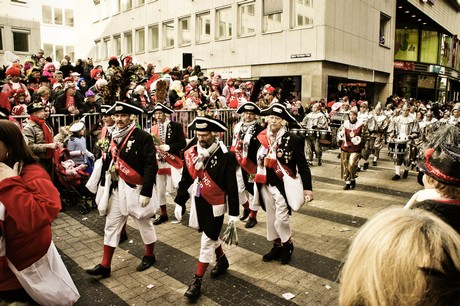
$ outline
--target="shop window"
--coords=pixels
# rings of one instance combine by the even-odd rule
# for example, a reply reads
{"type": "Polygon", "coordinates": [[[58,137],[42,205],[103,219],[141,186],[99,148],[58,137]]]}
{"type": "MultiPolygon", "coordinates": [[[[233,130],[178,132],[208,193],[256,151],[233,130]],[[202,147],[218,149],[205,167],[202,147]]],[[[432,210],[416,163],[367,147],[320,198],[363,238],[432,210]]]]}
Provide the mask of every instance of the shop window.
{"type": "Polygon", "coordinates": [[[439,45],[439,36],[438,32],[434,31],[422,30],[421,39],[421,46],[420,61],[425,63],[436,64],[438,63],[439,45]]]}
{"type": "Polygon", "coordinates": [[[26,30],[14,30],[12,31],[13,37],[13,43],[14,51],[23,52],[29,52],[30,31],[26,30]]]}
{"type": "Polygon", "coordinates": [[[190,27],[191,19],[190,17],[185,17],[187,18],[183,18],[179,19],[179,25],[180,41],[180,45],[187,45],[191,43],[191,31],[190,27]]]}
{"type": "Polygon", "coordinates": [[[211,24],[210,13],[208,12],[198,15],[197,14],[196,23],[196,31],[197,29],[196,40],[198,42],[206,42],[210,41],[211,35],[211,24]]]}
{"type": "Polygon", "coordinates": [[[239,30],[239,34],[240,36],[244,36],[251,35],[255,33],[256,23],[255,8],[255,4],[253,1],[252,3],[248,3],[242,4],[238,6],[238,14],[239,30]]]}
{"type": "Polygon", "coordinates": [[[379,44],[385,46],[389,47],[389,40],[391,33],[390,34],[391,24],[391,17],[381,12],[380,17],[379,37],[379,44]]]}
{"type": "Polygon", "coordinates": [[[149,50],[158,50],[159,48],[159,27],[157,23],[156,25],[149,26],[149,50]]]}
{"type": "Polygon", "coordinates": [[[282,29],[283,0],[264,0],[263,5],[263,32],[266,33],[270,32],[281,31],[282,29]]]}
{"type": "Polygon", "coordinates": [[[419,35],[419,31],[415,29],[396,29],[395,46],[395,60],[411,61],[415,62],[418,58],[418,49],[419,35]]]}

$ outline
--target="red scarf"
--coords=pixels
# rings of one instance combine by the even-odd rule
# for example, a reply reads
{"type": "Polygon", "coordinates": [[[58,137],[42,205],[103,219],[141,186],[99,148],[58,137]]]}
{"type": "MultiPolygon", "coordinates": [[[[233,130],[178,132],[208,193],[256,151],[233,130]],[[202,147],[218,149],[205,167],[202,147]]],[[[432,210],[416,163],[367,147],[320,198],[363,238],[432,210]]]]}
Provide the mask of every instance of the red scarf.
{"type": "MultiPolygon", "coordinates": [[[[46,124],[45,120],[31,115],[28,119],[38,124],[41,128],[43,130],[45,142],[46,144],[51,143],[53,143],[53,136],[51,130],[47,124],[46,124]]],[[[52,157],[54,149],[46,149],[46,158],[48,159],[52,157]]]]}

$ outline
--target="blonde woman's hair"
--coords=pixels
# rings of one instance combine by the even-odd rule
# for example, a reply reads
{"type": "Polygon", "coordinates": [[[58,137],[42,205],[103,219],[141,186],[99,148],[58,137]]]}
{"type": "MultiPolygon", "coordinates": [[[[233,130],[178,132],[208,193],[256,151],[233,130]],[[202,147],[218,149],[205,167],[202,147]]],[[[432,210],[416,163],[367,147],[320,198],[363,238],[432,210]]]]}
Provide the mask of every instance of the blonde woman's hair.
{"type": "Polygon", "coordinates": [[[393,208],[382,212],[367,222],[359,232],[351,244],[345,264],[341,272],[339,305],[343,306],[412,305],[422,306],[443,305],[460,305],[460,237],[453,228],[431,213],[420,209],[408,210],[401,208],[393,208]]]}

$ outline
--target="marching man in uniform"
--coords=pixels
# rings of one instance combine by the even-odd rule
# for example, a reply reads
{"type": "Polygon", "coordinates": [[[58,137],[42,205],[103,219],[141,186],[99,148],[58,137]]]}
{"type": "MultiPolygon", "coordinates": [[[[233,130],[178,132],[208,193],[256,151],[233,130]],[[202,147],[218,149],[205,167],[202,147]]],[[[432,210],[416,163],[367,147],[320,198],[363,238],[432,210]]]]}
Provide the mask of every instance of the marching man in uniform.
{"type": "Polygon", "coordinates": [[[96,197],[99,211],[101,215],[106,215],[106,221],[104,231],[104,249],[102,262],[91,269],[85,271],[94,276],[109,277],[111,272],[111,263],[114,252],[119,243],[121,231],[126,222],[129,214],[136,221],[143,241],[145,245],[145,254],[136,271],[144,271],[155,263],[154,248],[157,236],[151,219],[158,205],[156,196],[152,194],[156,178],[157,168],[155,149],[151,135],[141,129],[137,128],[136,115],[141,115],[144,110],[126,103],[117,101],[106,113],[113,116],[116,126],[112,133],[110,147],[103,162],[101,180],[96,197]]]}
{"type": "Polygon", "coordinates": [[[232,145],[230,149],[234,153],[239,166],[236,171],[240,203],[244,208],[243,214],[240,220],[243,221],[249,218],[245,225],[246,228],[253,228],[257,223],[256,215],[257,217],[258,207],[253,207],[253,179],[248,176],[254,176],[257,169],[257,151],[260,145],[257,136],[263,129],[257,122],[256,116],[260,115],[260,109],[254,102],[246,102],[237,109],[237,113],[242,114],[242,120],[234,126],[232,145]],[[249,191],[249,197],[246,195],[245,190],[249,191]]]}
{"type": "Polygon", "coordinates": [[[288,122],[295,122],[295,120],[287,110],[285,106],[279,103],[273,103],[269,108],[261,111],[261,116],[267,116],[268,127],[258,134],[258,138],[261,144],[257,153],[258,168],[254,181],[256,185],[254,191],[259,194],[254,199],[266,210],[267,240],[273,241],[273,246],[269,253],[263,255],[263,261],[267,262],[278,260],[283,264],[289,264],[294,248],[291,238],[292,234],[290,220],[291,208],[288,202],[284,185],[283,180],[283,171],[288,175],[293,176],[300,175],[303,189],[303,195],[307,201],[313,200],[311,173],[304,152],[304,141],[299,137],[288,131],[287,126],[288,122]]]}
{"type": "MultiPolygon", "coordinates": [[[[327,130],[328,128],[327,119],[324,113],[320,111],[318,103],[314,103],[312,106],[312,111],[306,115],[301,124],[308,130],[327,130]]],[[[307,159],[310,165],[312,165],[313,156],[313,152],[315,152],[316,157],[318,160],[318,166],[322,166],[322,149],[318,138],[311,138],[307,136],[305,142],[307,159]]]]}
{"type": "Polygon", "coordinates": [[[382,149],[385,142],[386,132],[389,122],[388,117],[383,113],[381,103],[380,105],[380,101],[376,106],[372,115],[369,120],[368,125],[368,129],[370,134],[369,147],[373,156],[373,166],[377,166],[377,161],[379,160],[380,150],[382,149]]]}
{"type": "Polygon", "coordinates": [[[181,220],[186,201],[191,197],[191,208],[189,225],[202,231],[200,254],[198,264],[193,281],[184,295],[192,301],[200,296],[202,279],[210,262],[216,254],[216,264],[211,273],[212,278],[218,277],[228,269],[229,265],[227,258],[224,254],[219,236],[224,222],[224,216],[228,208],[229,218],[229,224],[233,222],[235,226],[238,220],[239,208],[238,186],[235,173],[237,164],[234,154],[228,151],[224,143],[217,138],[215,133],[227,131],[227,127],[222,121],[209,117],[197,117],[191,126],[196,132],[197,144],[188,149],[184,155],[184,170],[175,201],[176,205],[175,214],[177,219],[181,220]]]}
{"type": "Polygon", "coordinates": [[[183,162],[180,156],[180,150],[186,147],[186,142],[182,125],[177,122],[170,121],[166,116],[175,112],[161,103],[157,103],[152,111],[156,124],[151,127],[151,133],[159,140],[155,145],[157,154],[158,170],[156,182],[157,192],[157,196],[159,201],[161,212],[160,216],[154,221],[154,225],[158,225],[168,220],[168,216],[166,206],[166,200],[165,193],[167,192],[174,197],[182,174],[183,162]]]}

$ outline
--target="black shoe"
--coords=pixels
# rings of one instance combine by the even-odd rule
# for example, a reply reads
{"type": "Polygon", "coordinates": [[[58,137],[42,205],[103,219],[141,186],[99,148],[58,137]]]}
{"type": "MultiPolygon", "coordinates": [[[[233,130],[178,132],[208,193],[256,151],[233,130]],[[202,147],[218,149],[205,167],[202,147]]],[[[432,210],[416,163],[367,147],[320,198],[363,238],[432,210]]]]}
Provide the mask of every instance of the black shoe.
{"type": "Polygon", "coordinates": [[[195,275],[195,276],[192,283],[188,288],[184,295],[185,296],[190,300],[194,300],[198,298],[200,296],[201,292],[201,288],[202,278],[195,275]]]}
{"type": "Polygon", "coordinates": [[[155,256],[148,256],[144,255],[140,264],[137,266],[136,270],[139,271],[143,271],[147,269],[153,265],[156,261],[155,256]]]}
{"type": "Polygon", "coordinates": [[[241,221],[243,221],[247,219],[250,213],[250,211],[248,208],[246,211],[246,208],[243,212],[243,214],[240,218],[241,221]]]}
{"type": "Polygon", "coordinates": [[[258,223],[256,219],[254,218],[248,218],[250,219],[246,222],[245,227],[246,228],[252,228],[258,223]]]}
{"type": "Polygon", "coordinates": [[[356,171],[359,172],[361,171],[361,167],[359,166],[358,165],[356,171]]]}
{"type": "Polygon", "coordinates": [[[111,268],[109,268],[103,267],[100,263],[93,268],[91,269],[87,269],[86,272],[87,273],[94,276],[101,276],[102,278],[106,278],[110,276],[111,272],[111,268]]]}
{"type": "Polygon", "coordinates": [[[373,166],[377,166],[377,161],[373,161],[372,165],[373,163],[373,166]]]}
{"type": "Polygon", "coordinates": [[[282,252],[282,247],[283,246],[274,244],[270,252],[264,255],[263,257],[263,261],[265,262],[269,262],[275,260],[279,260],[281,256],[282,252]]]}
{"type": "Polygon", "coordinates": [[[292,255],[294,247],[292,242],[288,242],[290,243],[283,243],[282,249],[282,253],[280,258],[280,262],[283,264],[288,264],[291,260],[292,255]]]}
{"type": "Polygon", "coordinates": [[[123,233],[123,231],[120,236],[119,243],[120,244],[126,241],[127,239],[128,241],[128,237],[127,233],[123,233]]]}
{"type": "Polygon", "coordinates": [[[347,183],[343,188],[343,190],[349,190],[351,187],[351,185],[347,183]]]}
{"type": "Polygon", "coordinates": [[[366,170],[369,168],[369,162],[365,162],[363,166],[363,169],[366,170]]]}
{"type": "Polygon", "coordinates": [[[356,186],[356,181],[355,180],[351,180],[350,187],[352,189],[354,189],[356,186]]]}
{"type": "Polygon", "coordinates": [[[415,162],[414,164],[413,162],[411,165],[411,170],[414,170],[416,166],[415,162]]]}
{"type": "Polygon", "coordinates": [[[392,180],[400,180],[401,177],[399,176],[401,175],[395,174],[392,178],[392,180]]]}
{"type": "Polygon", "coordinates": [[[155,220],[154,220],[153,224],[155,225],[159,225],[163,223],[168,221],[168,219],[169,219],[167,215],[161,215],[155,220]]]}
{"type": "Polygon", "coordinates": [[[307,162],[309,166],[313,166],[313,163],[311,161],[307,161],[307,162]]]}
{"type": "Polygon", "coordinates": [[[341,158],[341,154],[340,153],[337,155],[337,159],[340,159],[341,158]]]}
{"type": "Polygon", "coordinates": [[[404,179],[406,179],[408,177],[409,171],[408,170],[404,170],[402,177],[404,179]]]}
{"type": "Polygon", "coordinates": [[[227,258],[225,254],[216,259],[216,264],[210,273],[211,278],[215,278],[223,274],[229,267],[229,263],[227,258]]]}
{"type": "Polygon", "coordinates": [[[321,166],[322,164],[322,160],[320,159],[318,159],[318,166],[321,166]]]}

